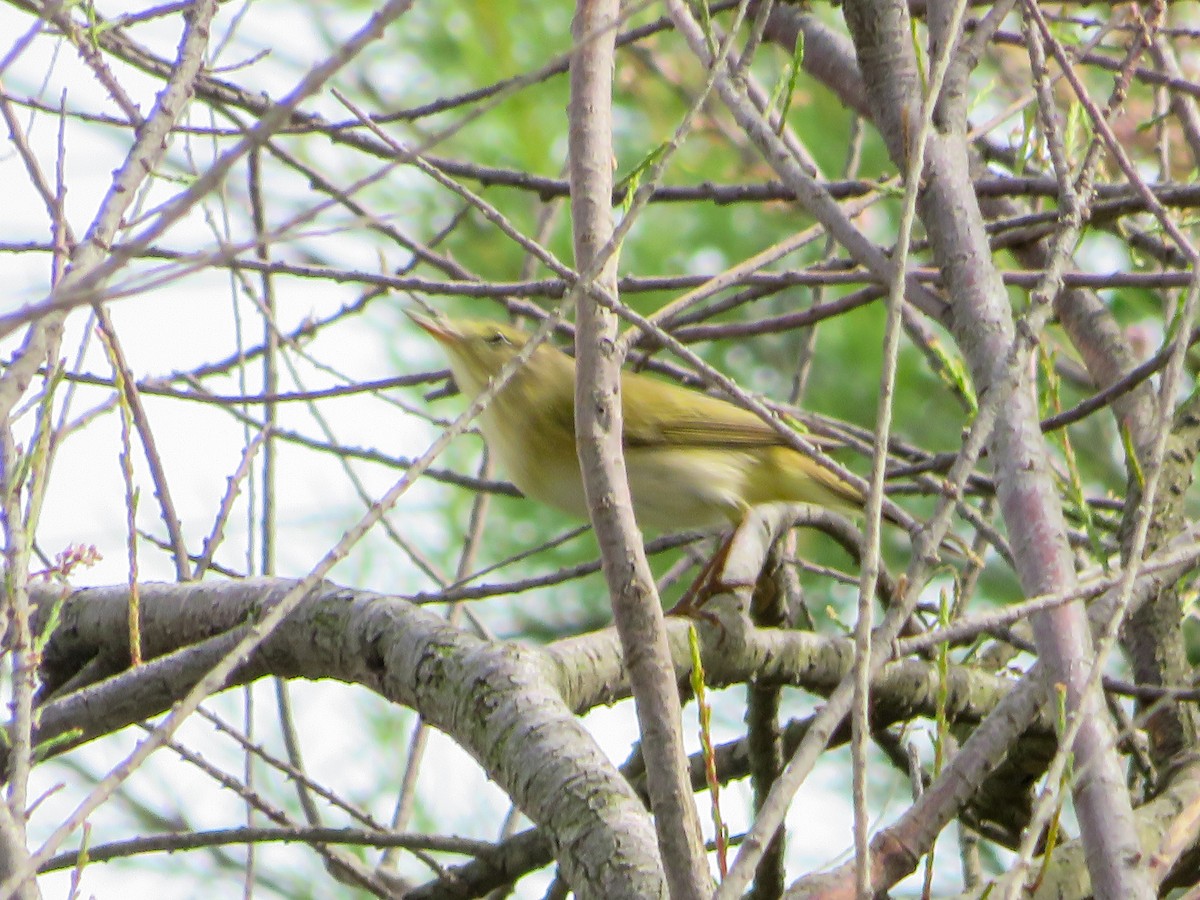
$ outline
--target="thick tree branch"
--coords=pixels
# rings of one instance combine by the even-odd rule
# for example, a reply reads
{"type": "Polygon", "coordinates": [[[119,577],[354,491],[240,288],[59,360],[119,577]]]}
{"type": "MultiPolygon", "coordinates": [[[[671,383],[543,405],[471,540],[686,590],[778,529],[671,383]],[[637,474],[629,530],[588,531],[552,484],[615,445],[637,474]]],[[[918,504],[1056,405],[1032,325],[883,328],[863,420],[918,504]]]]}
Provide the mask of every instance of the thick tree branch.
{"type": "MultiPolygon", "coordinates": [[[[970,181],[965,136],[965,72],[960,72],[940,101],[936,119],[939,131],[930,140],[920,211],[954,303],[950,326],[969,363],[979,393],[1000,392],[1007,397],[1006,412],[993,427],[990,450],[997,473],[997,491],[1022,585],[1028,595],[1068,589],[1075,579],[1044,441],[1037,427],[1037,408],[1028,378],[1024,342],[1018,340],[1009,305],[991,258],[982,218],[970,181]]],[[[1142,866],[1112,729],[1098,690],[1084,690],[1092,660],[1091,639],[1081,603],[1035,616],[1035,634],[1049,680],[1066,685],[1068,710],[1082,723],[1074,750],[1082,773],[1074,786],[1095,886],[1101,896],[1138,898],[1152,895],[1142,866]]],[[[906,12],[900,3],[864,0],[846,3],[847,20],[854,38],[873,113],[897,166],[907,158],[906,134],[918,79],[906,12]]],[[[933,39],[946,39],[931,23],[933,39]]]]}
{"type": "MultiPolygon", "coordinates": [[[[575,427],[578,452],[590,517],[599,542],[616,625],[633,688],[644,754],[651,760],[649,785],[652,809],[671,897],[697,900],[707,894],[711,883],[696,808],[687,778],[679,694],[671,670],[661,603],[641,542],[624,465],[620,370],[623,359],[615,351],[617,315],[594,300],[590,290],[581,290],[577,300],[575,427]]],[[[617,0],[579,0],[572,29],[575,48],[570,71],[569,139],[572,227],[576,266],[583,284],[616,299],[617,256],[612,244],[612,84],[614,37],[620,8],[617,0]]]]}
{"type": "MultiPolygon", "coordinates": [[[[568,878],[587,897],[657,897],[663,889],[652,827],[644,807],[563,702],[561,687],[571,674],[540,652],[470,637],[430,612],[406,603],[324,585],[308,595],[230,676],[231,685],[270,675],[288,678],[331,678],[367,686],[391,701],[417,709],[426,721],[456,738],[536,823],[544,827],[568,878]]],[[[181,585],[143,584],[145,652],[154,659],[143,667],[61,697],[43,710],[41,740],[80,726],[85,739],[172,707],[241,634],[248,624],[296,588],[292,581],[266,579],[181,585]]],[[[123,625],[127,587],[82,590],[69,598],[46,656],[47,682],[52,688],[96,658],[127,659],[127,633],[123,625]]],[[[56,589],[38,588],[39,599],[48,605],[56,589]]]]}

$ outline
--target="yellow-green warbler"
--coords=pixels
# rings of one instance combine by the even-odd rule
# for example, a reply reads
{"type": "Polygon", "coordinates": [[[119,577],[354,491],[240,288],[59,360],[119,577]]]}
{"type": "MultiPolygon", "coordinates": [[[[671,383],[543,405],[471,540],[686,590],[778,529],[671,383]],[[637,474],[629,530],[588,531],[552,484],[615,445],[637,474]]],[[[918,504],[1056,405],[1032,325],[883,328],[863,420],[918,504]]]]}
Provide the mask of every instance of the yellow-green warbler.
{"type": "MultiPolygon", "coordinates": [[[[859,510],[863,494],[820,464],[785,443],[783,437],[756,415],[733,404],[642,374],[623,372],[621,384],[625,460],[636,518],[641,526],[664,530],[740,524],[750,507],[776,501],[805,502],[829,508],[859,510]]],[[[524,495],[586,519],[587,511],[574,433],[574,359],[548,344],[541,344],[480,414],[480,427],[495,459],[524,495]]],[[[510,326],[479,320],[437,320],[409,313],[416,323],[441,343],[459,389],[474,399],[526,342],[529,335],[510,326]]]]}

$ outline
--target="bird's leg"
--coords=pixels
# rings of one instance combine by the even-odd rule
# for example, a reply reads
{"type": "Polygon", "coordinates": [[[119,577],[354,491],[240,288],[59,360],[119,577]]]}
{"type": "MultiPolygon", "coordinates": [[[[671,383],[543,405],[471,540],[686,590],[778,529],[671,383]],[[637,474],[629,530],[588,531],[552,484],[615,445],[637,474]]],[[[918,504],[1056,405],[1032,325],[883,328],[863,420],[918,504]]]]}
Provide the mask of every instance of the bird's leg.
{"type": "Polygon", "coordinates": [[[684,593],[679,602],[668,611],[667,615],[672,615],[703,619],[707,621],[713,620],[712,616],[703,612],[702,607],[711,597],[725,589],[737,586],[725,584],[721,578],[737,530],[735,527],[722,541],[717,549],[702,568],[696,578],[684,593]]]}

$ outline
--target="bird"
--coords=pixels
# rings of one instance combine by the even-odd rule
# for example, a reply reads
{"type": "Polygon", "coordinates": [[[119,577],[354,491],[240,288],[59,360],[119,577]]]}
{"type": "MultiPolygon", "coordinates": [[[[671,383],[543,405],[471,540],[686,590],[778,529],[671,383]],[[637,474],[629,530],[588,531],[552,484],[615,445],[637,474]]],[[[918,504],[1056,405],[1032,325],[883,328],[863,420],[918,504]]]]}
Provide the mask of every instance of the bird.
{"type": "MultiPolygon", "coordinates": [[[[661,531],[738,526],[752,507],[772,502],[801,502],[846,512],[861,511],[864,501],[862,492],[822,464],[789,444],[783,435],[757,415],[730,402],[641,373],[621,371],[624,458],[635,516],[640,527],[661,531]]],[[[575,360],[549,343],[541,343],[480,414],[479,424],[489,450],[505,473],[525,496],[577,517],[589,517],[574,432],[575,360]]],[[[433,318],[409,311],[411,319],[441,344],[457,387],[473,400],[530,339],[527,333],[515,327],[487,320],[433,318]]]]}

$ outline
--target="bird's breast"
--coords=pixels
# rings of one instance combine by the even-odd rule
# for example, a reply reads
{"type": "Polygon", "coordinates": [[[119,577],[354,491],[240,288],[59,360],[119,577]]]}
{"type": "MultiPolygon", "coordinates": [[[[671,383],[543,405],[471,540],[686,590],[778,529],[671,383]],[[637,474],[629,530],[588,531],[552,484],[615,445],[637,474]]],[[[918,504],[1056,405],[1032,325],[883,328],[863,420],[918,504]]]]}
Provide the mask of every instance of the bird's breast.
{"type": "Polygon", "coordinates": [[[517,416],[504,416],[501,410],[490,408],[481,414],[481,425],[490,450],[503,473],[529,498],[576,516],[587,518],[587,510],[573,434],[560,428],[557,434],[549,427],[521,429],[514,426],[517,416]]]}

